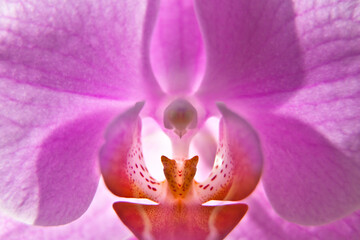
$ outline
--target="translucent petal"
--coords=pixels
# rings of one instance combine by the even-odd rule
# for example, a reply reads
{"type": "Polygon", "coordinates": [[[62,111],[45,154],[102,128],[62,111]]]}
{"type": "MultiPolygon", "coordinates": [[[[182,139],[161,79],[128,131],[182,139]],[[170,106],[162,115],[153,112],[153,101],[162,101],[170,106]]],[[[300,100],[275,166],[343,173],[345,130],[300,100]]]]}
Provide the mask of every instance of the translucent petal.
{"type": "Polygon", "coordinates": [[[254,123],[261,139],[266,162],[263,177],[264,187],[271,204],[278,213],[288,221],[306,225],[315,225],[328,223],[341,218],[359,209],[360,205],[360,191],[359,187],[360,181],[360,162],[355,158],[348,156],[316,130],[304,122],[288,117],[265,114],[258,117],[262,123],[254,123]]]}
{"type": "Polygon", "coordinates": [[[251,206],[248,212],[242,221],[230,235],[228,236],[229,240],[242,239],[254,240],[263,239],[281,239],[296,240],[319,239],[335,240],[342,239],[357,240],[360,235],[360,227],[359,223],[360,219],[360,212],[358,211],[353,213],[347,217],[326,225],[318,226],[303,226],[289,222],[281,218],[272,208],[260,183],[260,185],[252,195],[247,203],[251,206]]]}
{"type": "Polygon", "coordinates": [[[274,0],[267,1],[257,0],[250,1],[244,0],[231,0],[224,2],[215,1],[211,2],[196,0],[195,4],[205,43],[207,61],[205,75],[197,95],[205,101],[233,100],[241,98],[241,103],[253,107],[274,107],[286,100],[299,88],[303,85],[303,57],[296,30],[296,26],[294,22],[295,14],[292,1],[274,0]],[[270,101],[260,101],[264,97],[282,92],[270,101]]]}
{"type": "Polygon", "coordinates": [[[76,219],[86,210],[94,196],[99,177],[97,166],[97,152],[102,143],[102,134],[109,121],[121,108],[119,103],[75,95],[67,93],[54,92],[47,89],[37,89],[33,87],[14,83],[6,80],[2,80],[0,90],[1,104],[0,127],[0,151],[1,159],[0,164],[1,188],[0,205],[1,211],[21,221],[43,225],[54,225],[67,223],[76,219]]]}
{"type": "Polygon", "coordinates": [[[74,222],[60,226],[48,226],[44,227],[40,226],[33,226],[18,222],[10,218],[4,216],[0,216],[0,239],[12,240],[27,239],[48,240],[57,240],[61,239],[74,240],[84,239],[82,240],[111,239],[115,236],[121,239],[129,239],[133,234],[121,223],[111,207],[112,203],[116,197],[109,192],[101,180],[93,201],[86,213],[74,222]],[[100,223],[102,227],[98,227],[100,223]]]}
{"type": "Polygon", "coordinates": [[[57,1],[15,1],[3,1],[0,5],[0,16],[2,23],[0,35],[0,77],[21,84],[25,84],[59,91],[75,93],[85,95],[119,99],[134,99],[143,98],[146,94],[151,97],[156,95],[160,91],[151,71],[148,54],[151,30],[154,23],[157,10],[157,0],[150,3],[139,1],[110,1],[106,2],[88,0],[72,1],[57,1]]]}

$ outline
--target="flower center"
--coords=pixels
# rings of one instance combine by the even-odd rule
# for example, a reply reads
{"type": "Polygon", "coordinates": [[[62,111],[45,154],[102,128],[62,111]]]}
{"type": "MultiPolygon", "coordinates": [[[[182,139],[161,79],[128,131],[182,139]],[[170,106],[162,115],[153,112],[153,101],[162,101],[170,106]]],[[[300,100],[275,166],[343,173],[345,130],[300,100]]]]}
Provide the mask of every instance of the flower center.
{"type": "Polygon", "coordinates": [[[152,177],[146,166],[142,152],[141,133],[141,120],[139,116],[143,104],[139,103],[118,117],[110,126],[105,135],[106,141],[100,152],[100,166],[107,187],[117,196],[131,198],[141,198],[150,199],[158,204],[152,205],[132,202],[120,201],[113,204],[114,208],[119,217],[139,239],[223,239],[238,223],[245,214],[248,208],[246,204],[236,202],[230,205],[217,204],[213,205],[204,205],[211,200],[238,201],[248,196],[255,188],[261,176],[262,164],[262,156],[258,136],[247,122],[223,104],[218,104],[219,111],[222,115],[219,125],[219,142],[213,169],[208,178],[200,182],[194,181],[198,156],[188,159],[189,144],[197,129],[198,119],[197,111],[187,100],[179,99],[169,104],[164,113],[164,121],[165,129],[171,140],[173,149],[173,155],[172,160],[162,155],[161,160],[164,167],[165,181],[158,181],[152,177]]]}

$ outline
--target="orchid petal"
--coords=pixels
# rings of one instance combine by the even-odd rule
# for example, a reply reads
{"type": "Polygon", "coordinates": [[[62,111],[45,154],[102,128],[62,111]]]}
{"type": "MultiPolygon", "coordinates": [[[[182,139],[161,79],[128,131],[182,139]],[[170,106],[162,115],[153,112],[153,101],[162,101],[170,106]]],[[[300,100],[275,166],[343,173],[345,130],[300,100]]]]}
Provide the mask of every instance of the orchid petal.
{"type": "MultiPolygon", "coordinates": [[[[289,22],[286,26],[296,25],[296,32],[298,40],[294,40],[295,44],[301,47],[301,60],[299,65],[304,75],[294,74],[302,78],[301,89],[294,91],[283,85],[278,91],[266,87],[266,80],[258,91],[266,90],[250,99],[256,103],[263,103],[267,106],[277,105],[276,115],[269,114],[257,115],[250,121],[257,129],[264,147],[265,158],[267,162],[264,174],[264,184],[271,203],[279,214],[288,220],[303,224],[321,224],[338,219],[358,209],[359,205],[359,168],[359,135],[360,131],[359,118],[360,114],[359,107],[360,88],[358,67],[360,62],[359,13],[359,1],[346,1],[342,2],[332,1],[309,1],[305,2],[295,1],[293,8],[296,15],[288,13],[289,22]],[[285,95],[287,102],[282,101],[285,95]],[[288,98],[289,91],[293,95],[288,98]]],[[[245,95],[240,99],[238,110],[251,114],[253,110],[245,95]]],[[[206,13],[206,6],[199,5],[199,15],[206,13]]],[[[294,81],[292,76],[286,75],[287,81],[294,81]]],[[[288,59],[290,63],[297,65],[297,61],[288,59]]],[[[281,7],[287,6],[283,0],[281,7]]],[[[269,74],[269,80],[274,75],[269,74]]],[[[282,18],[278,16],[275,21],[282,18]]],[[[272,4],[267,2],[267,7],[272,4]]]]}
{"type": "Polygon", "coordinates": [[[1,179],[0,184],[0,208],[2,212],[24,222],[42,225],[52,225],[63,224],[75,220],[86,210],[94,195],[100,174],[96,171],[97,163],[97,149],[102,143],[102,133],[105,127],[114,114],[121,106],[117,103],[65,93],[54,92],[47,89],[36,89],[31,86],[15,84],[11,81],[2,80],[0,90],[1,104],[0,133],[0,146],[1,151],[0,172],[1,179]]]}
{"type": "Polygon", "coordinates": [[[6,1],[0,4],[0,15],[2,23],[0,38],[0,51],[1,143],[1,190],[0,205],[1,211],[24,222],[41,225],[54,225],[67,223],[79,217],[86,210],[92,199],[98,182],[99,174],[96,170],[96,151],[102,142],[101,133],[115,111],[119,110],[119,103],[94,97],[114,98],[121,99],[142,96],[146,93],[140,89],[153,91],[155,99],[158,86],[152,82],[147,52],[149,33],[157,5],[119,3],[104,5],[97,1],[64,2],[47,3],[41,0],[35,3],[6,1]],[[154,84],[155,88],[147,88],[145,84],[154,84]],[[145,18],[148,25],[141,27],[145,18]],[[132,11],[140,13],[136,18],[132,11]]]}
{"type": "Polygon", "coordinates": [[[295,118],[311,126],[317,131],[323,135],[347,156],[355,161],[359,161],[360,153],[360,144],[359,140],[360,128],[360,123],[359,119],[360,113],[359,103],[360,99],[360,73],[359,69],[360,61],[360,28],[358,23],[360,19],[360,5],[358,1],[349,1],[341,2],[325,1],[315,7],[311,1],[305,4],[298,3],[294,6],[298,14],[297,23],[304,52],[304,66],[307,73],[305,80],[306,84],[285,104],[278,109],[277,113],[295,118]]]}
{"type": "Polygon", "coordinates": [[[139,239],[170,239],[174,240],[187,239],[212,239],[216,240],[223,239],[238,223],[245,214],[248,208],[246,204],[236,204],[221,206],[203,206],[199,205],[193,206],[162,205],[162,204],[156,206],[152,205],[144,205],[122,202],[116,202],[113,206],[120,219],[130,228],[139,239]]]}
{"type": "Polygon", "coordinates": [[[179,1],[173,0],[169,0],[161,2],[152,40],[150,51],[151,63],[156,77],[166,92],[170,94],[189,93],[193,92],[201,76],[202,70],[204,67],[203,44],[200,31],[195,14],[192,0],[179,1]]]}
{"type": "Polygon", "coordinates": [[[37,1],[33,3],[26,1],[6,1],[0,4],[0,14],[2,25],[0,36],[0,77],[21,84],[25,84],[50,89],[56,91],[68,92],[85,95],[127,100],[142,98],[148,94],[154,97],[161,92],[152,74],[148,54],[150,39],[151,29],[154,24],[157,7],[157,1],[146,2],[142,1],[109,1],[105,2],[88,0],[74,1],[55,1],[37,1]]]}
{"type": "Polygon", "coordinates": [[[303,79],[302,56],[296,32],[296,27],[293,20],[295,16],[292,5],[292,1],[280,0],[264,1],[260,0],[250,1],[245,0],[215,1],[211,2],[196,0],[195,4],[206,47],[207,61],[205,75],[198,93],[199,97],[207,101],[237,99],[241,98],[241,103],[253,106],[272,107],[277,105],[290,97],[295,90],[302,86],[303,79]],[[284,93],[269,101],[262,101],[261,97],[265,97],[279,92],[284,93]]]}
{"type": "Polygon", "coordinates": [[[258,121],[252,121],[258,131],[262,143],[264,156],[266,160],[263,176],[264,188],[273,207],[282,217],[289,221],[305,225],[315,225],[328,223],[341,218],[359,209],[360,205],[360,162],[348,156],[316,130],[305,123],[290,117],[278,116],[267,114],[257,116],[258,121]]]}
{"type": "Polygon", "coordinates": [[[115,197],[108,190],[101,180],[94,199],[86,213],[78,219],[72,223],[60,226],[51,226],[43,227],[27,225],[16,221],[10,218],[3,216],[0,217],[0,239],[13,240],[25,239],[48,240],[57,240],[61,239],[74,240],[82,239],[85,240],[108,239],[114,239],[114,236],[119,239],[129,239],[133,234],[121,223],[111,207],[115,197]],[[99,222],[101,222],[101,227],[99,227],[99,222]]]}
{"type": "Polygon", "coordinates": [[[360,130],[359,118],[360,114],[359,104],[360,96],[359,70],[360,58],[360,29],[358,23],[360,6],[358,1],[350,1],[340,2],[324,1],[318,4],[310,1],[306,3],[295,2],[294,9],[298,14],[296,21],[304,56],[305,84],[294,96],[276,110],[276,115],[257,116],[255,121],[251,121],[256,127],[262,139],[265,151],[265,158],[269,163],[264,173],[264,184],[271,203],[280,215],[291,221],[303,224],[320,224],[335,220],[345,216],[360,208],[359,176],[360,166],[359,158],[360,154],[360,144],[359,140],[360,130]],[[278,178],[283,174],[283,179],[278,178]]]}
{"type": "Polygon", "coordinates": [[[251,207],[242,221],[233,232],[229,235],[229,239],[242,239],[242,238],[250,240],[267,239],[277,239],[298,240],[317,239],[336,240],[340,239],[357,240],[360,235],[360,227],[359,223],[360,219],[360,211],[355,212],[347,217],[326,225],[320,226],[301,226],[287,221],[281,218],[272,208],[261,185],[260,185],[251,196],[248,203],[251,207]]]}
{"type": "Polygon", "coordinates": [[[240,200],[248,196],[255,188],[260,178],[262,170],[262,153],[259,140],[257,134],[247,122],[239,116],[228,109],[222,104],[217,105],[223,116],[220,122],[220,127],[219,142],[214,165],[213,170],[207,180],[196,185],[198,194],[201,201],[204,202],[211,200],[240,200]]]}
{"type": "Polygon", "coordinates": [[[159,201],[159,199],[162,194],[163,183],[156,181],[150,174],[145,165],[141,142],[141,122],[138,115],[145,103],[137,103],[136,105],[119,116],[109,127],[105,136],[106,142],[100,152],[100,168],[106,184],[110,191],[116,195],[122,197],[144,198],[148,198],[154,201],[159,201]]]}

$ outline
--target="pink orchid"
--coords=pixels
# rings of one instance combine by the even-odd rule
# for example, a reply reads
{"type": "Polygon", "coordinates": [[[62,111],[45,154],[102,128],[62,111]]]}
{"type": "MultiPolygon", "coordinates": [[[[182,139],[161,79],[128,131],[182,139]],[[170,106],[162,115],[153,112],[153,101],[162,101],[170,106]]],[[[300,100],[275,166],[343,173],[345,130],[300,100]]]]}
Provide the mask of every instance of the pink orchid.
{"type": "Polygon", "coordinates": [[[176,1],[142,0],[106,1],[81,0],[75,1],[17,1],[5,0],[0,3],[0,94],[1,100],[0,117],[0,239],[123,239],[135,236],[140,239],[223,239],[325,239],[358,239],[360,235],[360,103],[360,2],[356,0],[338,1],[234,0],[220,1],[190,0],[176,1]],[[150,118],[157,124],[158,132],[165,132],[170,140],[172,153],[162,144],[160,156],[153,158],[142,152],[144,136],[140,125],[150,118]],[[156,163],[164,164],[164,181],[155,179],[149,166],[156,163]],[[207,124],[214,119],[219,122],[219,139],[216,146],[207,132],[215,126],[207,124]],[[206,174],[206,165],[213,162],[213,169],[205,180],[194,180],[195,173],[206,174]],[[194,156],[189,150],[196,137],[200,143],[194,156]]]}

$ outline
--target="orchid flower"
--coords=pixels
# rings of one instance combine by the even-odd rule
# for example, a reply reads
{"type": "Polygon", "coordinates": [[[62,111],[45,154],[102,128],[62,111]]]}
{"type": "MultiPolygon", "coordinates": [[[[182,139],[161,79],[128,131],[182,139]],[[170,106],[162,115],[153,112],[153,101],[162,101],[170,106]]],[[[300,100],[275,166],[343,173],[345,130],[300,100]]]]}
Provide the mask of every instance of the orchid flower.
{"type": "MultiPolygon", "coordinates": [[[[337,1],[243,0],[210,1],[198,0],[151,0],[93,1],[2,0],[0,4],[0,206],[0,239],[122,239],[133,236],[142,239],[224,239],[296,239],[358,239],[360,235],[360,80],[360,2],[356,0],[337,1]],[[156,133],[165,133],[172,146],[160,145],[161,156],[153,157],[142,150],[145,136],[142,128],[148,118],[155,123],[156,133]],[[163,163],[164,180],[156,179],[148,168],[157,163],[163,163]],[[209,177],[197,180],[195,174],[206,174],[208,169],[209,177]],[[194,155],[190,148],[195,141],[199,143],[194,155]],[[212,141],[214,129],[218,132],[218,140],[212,141]],[[144,198],[154,202],[142,202],[144,198]]],[[[159,145],[153,139],[149,148],[159,145]]]]}

